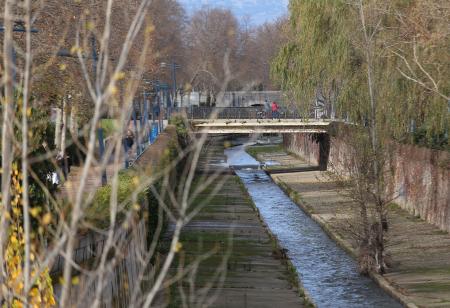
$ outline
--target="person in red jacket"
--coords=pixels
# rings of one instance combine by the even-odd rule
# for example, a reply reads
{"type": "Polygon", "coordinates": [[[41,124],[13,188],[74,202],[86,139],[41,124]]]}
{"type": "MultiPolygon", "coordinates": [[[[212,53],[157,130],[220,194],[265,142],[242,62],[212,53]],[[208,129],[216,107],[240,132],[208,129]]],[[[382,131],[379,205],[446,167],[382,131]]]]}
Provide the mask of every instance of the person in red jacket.
{"type": "Polygon", "coordinates": [[[278,108],[279,110],[278,104],[274,101],[273,101],[271,106],[272,112],[272,119],[276,118],[279,119],[279,113],[278,108]]]}

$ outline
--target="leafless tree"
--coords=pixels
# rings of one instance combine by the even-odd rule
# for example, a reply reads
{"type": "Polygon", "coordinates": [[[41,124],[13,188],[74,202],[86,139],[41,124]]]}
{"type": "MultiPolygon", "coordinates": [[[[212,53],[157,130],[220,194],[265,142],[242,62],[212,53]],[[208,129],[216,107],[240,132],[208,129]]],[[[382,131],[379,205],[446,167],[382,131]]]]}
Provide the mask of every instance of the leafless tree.
{"type": "Polygon", "coordinates": [[[251,35],[251,40],[245,51],[246,55],[243,64],[245,68],[246,75],[243,79],[248,80],[254,80],[263,90],[277,90],[277,87],[273,83],[270,76],[270,67],[273,60],[279,50],[287,41],[288,34],[287,29],[287,23],[288,19],[285,17],[280,17],[280,18],[272,22],[264,24],[255,28],[250,35],[251,35]]]}
{"type": "MultiPolygon", "coordinates": [[[[130,302],[133,306],[148,307],[155,304],[162,289],[167,288],[186,276],[195,274],[196,261],[182,269],[175,277],[168,279],[169,268],[180,249],[180,233],[198,211],[198,205],[193,203],[194,198],[220,175],[216,174],[197,187],[193,186],[196,170],[207,135],[194,138],[186,149],[179,149],[178,154],[161,170],[154,170],[150,174],[137,172],[133,177],[133,191],[123,199],[119,198],[121,187],[120,172],[123,161],[122,143],[129,121],[133,101],[144,73],[155,71],[156,58],[152,53],[163,47],[155,47],[153,40],[159,26],[149,17],[157,1],[145,0],[128,3],[110,0],[90,2],[84,1],[64,5],[59,1],[42,1],[36,4],[29,1],[9,0],[4,3],[3,18],[4,30],[2,84],[5,88],[2,98],[2,195],[0,239],[1,297],[5,303],[31,305],[46,292],[45,305],[52,306],[52,289],[44,287],[50,269],[57,260],[62,260],[61,281],[52,281],[58,288],[58,306],[65,307],[70,305],[100,307],[109,294],[106,287],[119,263],[133,253],[141,265],[135,283],[136,288],[130,291],[130,302]],[[34,145],[31,118],[33,111],[46,102],[53,106],[62,103],[61,122],[66,130],[68,93],[74,93],[74,99],[79,99],[78,113],[89,113],[82,129],[87,141],[83,149],[85,157],[81,166],[73,200],[66,202],[57,194],[52,194],[32,164],[40,162],[54,163],[54,153],[45,141],[34,145]],[[174,226],[169,249],[159,267],[153,264],[162,224],[160,219],[148,249],[126,252],[129,234],[138,234],[142,216],[135,219],[139,212],[134,205],[140,202],[139,197],[149,189],[158,200],[159,216],[164,212],[174,226]],[[89,190],[91,170],[102,171],[109,166],[110,170],[107,216],[107,228],[96,225],[90,216],[97,190],[89,190]],[[97,156],[97,131],[101,118],[113,103],[120,109],[114,115],[119,127],[112,135],[104,157],[97,156]],[[83,231],[103,239],[103,249],[88,252],[97,254],[95,264],[82,264],[77,256],[77,244],[83,231]],[[183,170],[179,186],[176,191],[167,184],[175,168],[183,159],[189,162],[183,170]],[[30,195],[30,178],[44,192],[47,203],[37,206],[30,195]],[[23,258],[17,262],[4,253],[15,249],[20,256],[23,245],[23,258]],[[68,49],[71,57],[62,62],[56,56],[61,49],[68,49]],[[63,22],[65,29],[60,34],[55,28],[58,20],[63,22]],[[39,26],[38,38],[47,38],[42,41],[33,37],[32,28],[39,26]],[[13,31],[18,22],[24,34],[15,36],[13,31]],[[46,87],[35,86],[35,82],[48,82],[46,87]],[[12,227],[17,227],[18,240],[11,232],[12,227]],[[51,96],[44,90],[58,87],[51,96]],[[13,58],[13,47],[17,50],[17,62],[13,58]],[[99,59],[93,66],[94,54],[99,59]],[[157,187],[156,182],[163,183],[162,188],[157,187]]],[[[219,54],[220,62],[216,68],[217,89],[216,94],[219,98],[230,83],[232,70],[228,53],[219,54]]],[[[219,270],[218,282],[226,270],[226,256],[219,270]]],[[[67,145],[62,135],[58,145],[64,151],[67,145]]],[[[205,298],[203,302],[211,304],[211,298],[205,298]]],[[[51,121],[48,114],[42,120],[51,121]]],[[[60,166],[54,165],[55,170],[60,171],[60,166]]]]}

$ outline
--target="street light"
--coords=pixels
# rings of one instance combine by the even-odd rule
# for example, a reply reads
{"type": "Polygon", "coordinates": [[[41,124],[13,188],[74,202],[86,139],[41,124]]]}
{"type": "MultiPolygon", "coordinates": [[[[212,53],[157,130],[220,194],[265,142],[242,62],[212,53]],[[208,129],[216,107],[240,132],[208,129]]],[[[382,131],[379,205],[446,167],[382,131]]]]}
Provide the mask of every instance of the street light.
{"type": "Polygon", "coordinates": [[[142,80],[147,84],[152,86],[155,92],[156,101],[157,105],[153,106],[152,107],[152,131],[153,129],[153,128],[155,121],[156,108],[159,107],[160,103],[159,98],[159,94],[160,88],[159,90],[160,81],[158,80],[151,80],[146,79],[142,80]]]}
{"type": "MultiPolygon", "coordinates": [[[[165,114],[164,114],[168,121],[170,118],[171,110],[171,106],[170,95],[169,93],[170,87],[168,83],[166,83],[160,82],[158,86],[159,90],[162,91],[163,96],[162,97],[162,102],[163,110],[165,110],[165,114]]],[[[165,123],[161,122],[160,124],[161,124],[160,130],[162,131],[164,129],[163,124],[165,123]]]]}
{"type": "MultiPolygon", "coordinates": [[[[97,59],[96,44],[95,38],[93,35],[91,38],[91,56],[82,55],[82,59],[89,59],[93,60],[93,72],[95,78],[96,76],[97,65],[98,57],[97,59]]],[[[97,129],[97,136],[99,144],[99,152],[100,160],[103,158],[105,150],[104,138],[103,134],[103,130],[100,126],[97,129]]],[[[77,58],[79,57],[68,50],[66,49],[60,49],[56,55],[60,57],[77,58]]],[[[102,171],[101,180],[103,186],[107,185],[107,175],[106,169],[102,171]]],[[[95,89],[97,97],[99,95],[98,91],[99,89],[95,83],[95,89]]]]}
{"type": "MultiPolygon", "coordinates": [[[[15,32],[19,32],[24,33],[28,31],[23,23],[17,22],[16,23],[14,26],[12,31],[15,32]]],[[[15,82],[16,76],[16,53],[13,45],[11,48],[11,49],[13,64],[13,79],[15,82]]],[[[29,32],[34,33],[38,33],[38,30],[33,28],[29,30],[29,32]]],[[[4,32],[5,31],[5,27],[2,25],[0,25],[0,32],[4,32]]]]}
{"type": "Polygon", "coordinates": [[[144,129],[144,133],[145,143],[149,142],[148,122],[149,106],[149,102],[148,98],[151,93],[146,91],[146,89],[144,88],[142,93],[143,97],[143,104],[144,102],[143,111],[144,112],[143,117],[141,114],[141,130],[142,128],[144,129]]]}
{"type": "Polygon", "coordinates": [[[159,80],[152,80],[144,79],[145,83],[152,86],[156,95],[155,98],[156,98],[156,102],[157,104],[153,106],[152,111],[152,131],[151,138],[155,139],[158,132],[163,130],[163,122],[161,118],[161,110],[162,112],[161,104],[164,108],[164,102],[162,105],[160,101],[166,97],[166,92],[169,87],[166,83],[163,83],[159,80]],[[158,123],[157,127],[156,136],[154,130],[155,120],[156,116],[158,119],[158,123]],[[161,98],[160,94],[161,90],[163,93],[163,97],[161,98]]]}

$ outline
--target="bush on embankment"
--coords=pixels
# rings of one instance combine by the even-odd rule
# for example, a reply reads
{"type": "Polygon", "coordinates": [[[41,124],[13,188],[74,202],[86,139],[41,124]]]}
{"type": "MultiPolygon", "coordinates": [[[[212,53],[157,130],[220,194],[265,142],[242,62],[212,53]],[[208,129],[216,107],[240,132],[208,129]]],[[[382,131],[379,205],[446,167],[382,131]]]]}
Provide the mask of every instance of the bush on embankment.
{"type": "Polygon", "coordinates": [[[189,142],[189,130],[188,128],[189,126],[187,122],[187,118],[182,116],[183,115],[176,115],[170,120],[170,124],[175,126],[177,135],[178,137],[178,142],[181,147],[181,148],[185,148],[188,146],[189,142]]]}
{"type": "MultiPolygon", "coordinates": [[[[156,228],[158,217],[153,213],[158,212],[159,203],[151,188],[153,187],[156,191],[160,191],[163,184],[163,179],[158,175],[171,164],[178,156],[180,149],[178,141],[180,137],[173,127],[168,127],[164,133],[160,135],[156,143],[149,147],[146,151],[140,158],[136,165],[130,169],[119,172],[118,177],[117,201],[118,207],[118,224],[125,218],[125,215],[131,210],[135,211],[138,219],[144,217],[150,217],[149,222],[150,233],[156,228]],[[154,180],[149,181],[151,176],[155,176],[154,180]],[[140,184],[147,182],[144,186],[140,184]]],[[[87,220],[98,227],[105,228],[109,227],[110,219],[110,206],[112,190],[112,184],[110,183],[96,191],[93,201],[86,211],[87,220]]],[[[173,176],[181,166],[178,163],[169,173],[169,180],[171,187],[176,187],[176,176],[173,176]]]]}
{"type": "MultiPolygon", "coordinates": [[[[146,204],[146,196],[145,191],[137,192],[139,184],[139,175],[133,169],[119,172],[117,182],[118,180],[117,193],[117,202],[119,206],[119,213],[118,211],[119,220],[123,219],[126,212],[129,211],[133,203],[141,205],[146,204]]],[[[108,227],[109,223],[110,207],[112,191],[112,185],[110,184],[100,188],[96,192],[91,206],[87,208],[86,214],[89,221],[93,222],[98,227],[108,227]]]]}

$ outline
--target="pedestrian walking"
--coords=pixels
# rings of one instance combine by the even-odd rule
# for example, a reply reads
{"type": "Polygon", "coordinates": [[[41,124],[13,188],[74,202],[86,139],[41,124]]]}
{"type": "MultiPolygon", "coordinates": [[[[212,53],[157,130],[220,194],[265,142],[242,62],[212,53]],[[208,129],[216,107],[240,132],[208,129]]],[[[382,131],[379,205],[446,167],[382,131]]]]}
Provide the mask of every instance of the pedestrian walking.
{"type": "Polygon", "coordinates": [[[153,118],[154,116],[153,120],[159,120],[160,110],[159,102],[157,101],[156,100],[153,104],[153,118]]]}
{"type": "Polygon", "coordinates": [[[134,144],[134,135],[131,129],[128,129],[127,132],[125,139],[125,146],[127,155],[130,155],[131,150],[134,144]]]}
{"type": "Polygon", "coordinates": [[[56,156],[57,171],[56,172],[56,181],[53,181],[57,184],[59,184],[61,181],[60,175],[62,175],[64,180],[67,179],[67,176],[64,161],[64,156],[62,152],[58,152],[58,153],[56,156]]]}
{"type": "Polygon", "coordinates": [[[264,106],[265,118],[268,118],[270,113],[271,108],[270,104],[267,99],[266,99],[264,103],[264,106]]]}

